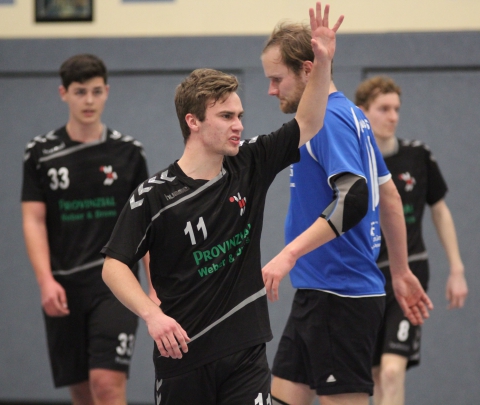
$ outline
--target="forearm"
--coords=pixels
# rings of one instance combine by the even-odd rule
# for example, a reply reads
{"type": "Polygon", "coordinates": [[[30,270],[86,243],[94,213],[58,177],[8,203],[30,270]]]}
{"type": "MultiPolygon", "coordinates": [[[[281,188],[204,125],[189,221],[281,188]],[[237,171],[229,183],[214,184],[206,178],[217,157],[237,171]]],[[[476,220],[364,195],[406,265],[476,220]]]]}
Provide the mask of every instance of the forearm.
{"type": "Polygon", "coordinates": [[[444,200],[441,200],[431,207],[432,220],[436,229],[439,238],[444,248],[450,267],[450,274],[464,274],[464,266],[460,254],[456,232],[454,222],[450,211],[444,200]]]}
{"type": "Polygon", "coordinates": [[[40,286],[54,279],[53,278],[50,261],[50,251],[49,247],[47,229],[45,220],[44,209],[40,203],[32,202],[22,203],[23,225],[24,238],[28,255],[34,271],[37,281],[40,286]]]}
{"type": "Polygon", "coordinates": [[[405,221],[401,199],[392,180],[390,180],[380,187],[380,219],[382,232],[387,246],[390,264],[390,270],[393,276],[409,270],[408,261],[407,241],[405,221]]]}
{"type": "Polygon", "coordinates": [[[332,240],[336,237],[336,234],[328,223],[324,218],[318,218],[314,223],[301,234],[286,246],[283,250],[286,255],[291,258],[294,262],[304,255],[332,240]]]}
{"type": "Polygon", "coordinates": [[[138,281],[128,266],[117,260],[106,256],[102,272],[102,277],[104,281],[121,303],[141,318],[146,321],[152,317],[160,311],[159,307],[146,295],[138,281]]]}
{"type": "Polygon", "coordinates": [[[303,94],[299,104],[295,118],[299,124],[301,135],[299,146],[303,145],[316,135],[323,126],[331,79],[331,60],[322,60],[320,61],[315,59],[313,63],[313,67],[303,94]]]}

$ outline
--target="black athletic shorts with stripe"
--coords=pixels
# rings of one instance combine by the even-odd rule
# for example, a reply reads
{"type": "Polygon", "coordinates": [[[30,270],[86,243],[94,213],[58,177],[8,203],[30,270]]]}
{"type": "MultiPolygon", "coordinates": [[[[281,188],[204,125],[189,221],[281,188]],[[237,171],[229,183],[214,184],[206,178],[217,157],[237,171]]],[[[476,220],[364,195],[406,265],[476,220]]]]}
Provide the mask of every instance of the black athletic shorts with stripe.
{"type": "Polygon", "coordinates": [[[262,343],[207,364],[188,372],[174,377],[155,380],[155,405],[256,405],[271,404],[271,396],[270,392],[271,376],[266,355],[266,345],[262,343]]]}
{"type": "Polygon", "coordinates": [[[98,368],[119,371],[128,374],[131,359],[133,352],[138,321],[138,317],[124,306],[110,291],[99,294],[67,294],[68,307],[70,311],[70,315],[63,317],[50,317],[44,314],[49,352],[55,387],[67,386],[79,383],[89,379],[89,370],[98,368]]]}
{"type": "MultiPolygon", "coordinates": [[[[422,329],[420,325],[413,325],[405,316],[394,295],[393,290],[390,272],[388,267],[381,269],[386,277],[386,284],[385,288],[387,293],[386,308],[383,323],[379,332],[373,361],[373,365],[376,366],[380,365],[381,356],[386,353],[399,355],[407,358],[407,368],[420,364],[420,357],[421,335],[422,329]]],[[[409,262],[409,266],[413,273],[419,280],[425,291],[428,289],[429,271],[428,260],[417,261],[409,262]]]]}
{"type": "Polygon", "coordinates": [[[372,362],[375,340],[382,320],[385,304],[385,296],[353,298],[340,296],[316,290],[300,289],[295,294],[291,312],[277,350],[272,370],[273,375],[290,381],[306,384],[320,396],[362,392],[373,395],[372,362]]]}

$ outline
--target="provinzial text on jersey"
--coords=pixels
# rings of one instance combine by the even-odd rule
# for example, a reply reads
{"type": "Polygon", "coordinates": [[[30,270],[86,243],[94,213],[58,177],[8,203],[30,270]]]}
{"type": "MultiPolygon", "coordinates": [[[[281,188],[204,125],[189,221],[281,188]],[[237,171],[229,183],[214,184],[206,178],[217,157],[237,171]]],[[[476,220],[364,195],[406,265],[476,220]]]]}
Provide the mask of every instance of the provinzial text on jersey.
{"type": "Polygon", "coordinates": [[[116,217],[117,215],[115,197],[100,197],[87,199],[71,200],[60,199],[58,203],[59,205],[61,220],[67,222],[87,220],[103,218],[116,217]]]}
{"type": "Polygon", "coordinates": [[[236,234],[231,238],[207,250],[200,251],[194,251],[193,254],[194,259],[197,265],[204,264],[220,257],[220,260],[208,266],[200,268],[198,271],[201,277],[212,273],[225,266],[226,262],[231,263],[235,261],[236,257],[241,255],[245,244],[250,243],[249,233],[250,235],[251,223],[243,231],[236,234]],[[223,257],[228,253],[228,257],[224,258],[223,257]]]}

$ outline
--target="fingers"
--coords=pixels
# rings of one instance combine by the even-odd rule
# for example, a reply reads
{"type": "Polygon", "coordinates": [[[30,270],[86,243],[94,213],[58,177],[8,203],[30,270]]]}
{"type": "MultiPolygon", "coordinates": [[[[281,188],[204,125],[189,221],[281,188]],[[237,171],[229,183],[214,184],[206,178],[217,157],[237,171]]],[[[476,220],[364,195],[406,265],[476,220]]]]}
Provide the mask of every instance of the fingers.
{"type": "Polygon", "coordinates": [[[190,339],[184,330],[178,325],[178,330],[167,335],[161,338],[160,342],[157,345],[161,355],[164,357],[170,357],[174,359],[181,359],[183,356],[182,352],[187,354],[188,350],[188,346],[187,344],[190,340],[190,339]]]}
{"type": "Polygon", "coordinates": [[[279,283],[277,282],[275,288],[275,283],[274,279],[270,279],[266,277],[264,277],[264,282],[267,294],[267,298],[271,301],[273,302],[277,300],[278,300],[278,287],[279,283]]]}
{"type": "MultiPolygon", "coordinates": [[[[329,15],[329,7],[331,7],[327,4],[325,7],[324,14],[322,21],[322,26],[327,27],[328,29],[329,15]]],[[[321,19],[321,4],[319,1],[317,4],[317,17],[321,19]]]]}
{"type": "Polygon", "coordinates": [[[332,30],[335,32],[337,32],[343,22],[344,18],[344,15],[341,15],[338,19],[336,23],[333,27],[332,30]]]}
{"type": "Polygon", "coordinates": [[[447,294],[447,299],[449,302],[448,309],[458,309],[463,307],[465,303],[466,297],[466,295],[458,295],[451,293],[452,294],[447,294]]]}

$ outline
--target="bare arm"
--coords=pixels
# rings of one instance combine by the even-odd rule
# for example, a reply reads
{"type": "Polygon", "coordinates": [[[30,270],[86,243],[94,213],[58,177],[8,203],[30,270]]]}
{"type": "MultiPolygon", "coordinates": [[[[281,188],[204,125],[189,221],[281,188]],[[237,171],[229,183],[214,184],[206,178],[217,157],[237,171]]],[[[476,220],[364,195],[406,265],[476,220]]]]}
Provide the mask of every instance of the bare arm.
{"type": "Polygon", "coordinates": [[[454,222],[450,211],[444,199],[442,199],[431,207],[432,220],[435,226],[437,233],[446,253],[450,268],[450,272],[446,287],[446,297],[449,302],[449,309],[454,308],[462,308],[468,293],[468,289],[464,274],[464,266],[460,255],[454,222]]]}
{"type": "Polygon", "coordinates": [[[106,257],[102,272],[102,276],[104,281],[118,299],[129,309],[145,321],[148,329],[149,333],[155,341],[159,349],[162,356],[176,358],[174,359],[182,358],[182,353],[188,352],[188,348],[187,343],[190,339],[184,329],[172,318],[164,314],[160,307],[146,295],[137,279],[129,268],[123,263],[110,257],[106,257]]]}
{"type": "Polygon", "coordinates": [[[316,2],[316,14],[313,9],[309,9],[310,20],[310,24],[312,32],[312,46],[315,57],[308,81],[297,109],[296,118],[300,128],[300,139],[299,146],[301,146],[311,139],[322,128],[323,124],[328,97],[331,78],[331,65],[335,51],[335,35],[343,20],[343,15],[339,17],[336,23],[332,29],[328,29],[329,19],[329,5],[325,6],[324,14],[322,19],[322,10],[320,2],[316,2]]]}
{"type": "Polygon", "coordinates": [[[152,284],[150,270],[150,255],[148,251],[147,254],[142,258],[143,266],[144,266],[145,274],[148,286],[148,297],[158,305],[160,305],[160,301],[157,296],[153,286],[152,284]]]}
{"type": "Polygon", "coordinates": [[[298,258],[308,253],[335,238],[336,234],[328,223],[324,218],[318,218],[311,226],[290,243],[262,269],[262,275],[268,298],[272,301],[278,300],[278,291],[281,280],[285,277],[294,266],[298,258]]]}
{"type": "Polygon", "coordinates": [[[42,306],[47,315],[52,316],[65,316],[69,314],[65,290],[53,277],[50,264],[50,254],[46,223],[46,203],[33,201],[32,202],[22,202],[23,229],[27,252],[33,268],[40,289],[42,306]]]}
{"type": "Polygon", "coordinates": [[[428,309],[433,309],[433,305],[418,280],[411,271],[408,264],[406,228],[401,199],[392,179],[380,186],[380,216],[381,226],[388,250],[393,287],[396,298],[406,317],[414,324],[422,324],[424,319],[429,317],[428,309]]]}

